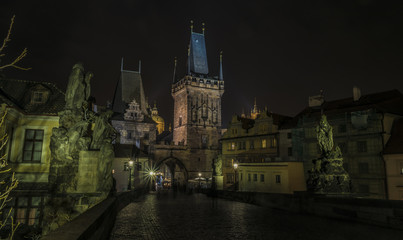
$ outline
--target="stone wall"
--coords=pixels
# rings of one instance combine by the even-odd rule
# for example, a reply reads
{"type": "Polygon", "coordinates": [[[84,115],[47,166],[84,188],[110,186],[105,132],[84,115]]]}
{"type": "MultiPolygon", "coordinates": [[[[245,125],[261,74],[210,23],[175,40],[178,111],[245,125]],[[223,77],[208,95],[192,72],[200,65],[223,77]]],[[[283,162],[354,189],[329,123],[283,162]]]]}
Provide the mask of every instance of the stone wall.
{"type": "Polygon", "coordinates": [[[262,206],[280,209],[295,212],[306,214],[311,214],[323,217],[327,217],[360,222],[370,224],[399,229],[403,229],[403,202],[390,200],[368,199],[337,197],[328,197],[321,195],[313,195],[302,192],[291,194],[280,194],[264,193],[244,192],[218,191],[218,197],[232,200],[245,202],[262,206]]]}
{"type": "Polygon", "coordinates": [[[56,239],[61,240],[103,240],[109,239],[111,230],[112,230],[118,212],[130,203],[134,199],[147,193],[148,189],[136,189],[138,190],[120,193],[115,196],[106,199],[100,203],[71,221],[54,231],[43,237],[42,240],[52,240],[56,239]]]}

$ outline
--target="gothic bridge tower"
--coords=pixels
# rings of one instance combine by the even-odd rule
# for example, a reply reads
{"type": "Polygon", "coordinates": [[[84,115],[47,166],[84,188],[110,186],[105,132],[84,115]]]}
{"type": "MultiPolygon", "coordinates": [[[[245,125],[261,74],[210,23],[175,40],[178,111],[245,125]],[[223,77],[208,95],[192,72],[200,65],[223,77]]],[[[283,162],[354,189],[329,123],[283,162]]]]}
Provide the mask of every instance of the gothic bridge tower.
{"type": "MultiPolygon", "coordinates": [[[[224,92],[224,84],[222,68],[222,54],[220,54],[220,71],[218,77],[211,77],[209,72],[206,49],[204,29],[204,23],[202,33],[193,32],[193,22],[192,25],[188,50],[187,71],[186,75],[182,79],[177,79],[175,72],[172,85],[172,94],[174,102],[173,140],[176,145],[182,145],[186,147],[189,153],[187,158],[184,163],[191,177],[201,172],[204,177],[211,177],[211,163],[218,153],[219,147],[219,140],[221,137],[222,118],[221,117],[221,98],[224,92]]],[[[176,59],[175,61],[175,70],[176,68],[176,59]]]]}

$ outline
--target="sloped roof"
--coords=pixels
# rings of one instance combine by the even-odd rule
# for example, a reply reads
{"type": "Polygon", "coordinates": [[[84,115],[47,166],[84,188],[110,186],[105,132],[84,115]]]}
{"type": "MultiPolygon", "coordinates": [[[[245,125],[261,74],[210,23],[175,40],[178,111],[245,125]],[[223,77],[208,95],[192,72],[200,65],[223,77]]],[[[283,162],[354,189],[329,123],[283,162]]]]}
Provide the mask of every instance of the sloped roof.
{"type": "Polygon", "coordinates": [[[299,117],[305,115],[317,115],[321,113],[321,109],[323,109],[323,112],[328,115],[341,113],[348,112],[360,111],[370,109],[375,109],[381,112],[394,114],[403,115],[403,96],[397,89],[393,90],[382,92],[364,95],[357,101],[354,101],[352,97],[348,98],[330,101],[326,101],[319,107],[307,107],[296,116],[299,117]]]}
{"type": "Polygon", "coordinates": [[[57,115],[58,112],[63,110],[65,106],[65,93],[58,88],[55,84],[47,82],[40,82],[36,81],[22,80],[10,79],[2,78],[0,81],[0,101],[18,109],[26,114],[45,115],[57,115]],[[49,95],[45,103],[32,103],[31,100],[34,89],[39,89],[37,88],[43,89],[49,92],[49,95]]]}
{"type": "Polygon", "coordinates": [[[403,153],[403,119],[396,119],[394,123],[392,129],[391,136],[388,141],[386,145],[384,150],[384,154],[399,154],[403,153]]]}
{"type": "Polygon", "coordinates": [[[135,71],[122,70],[116,87],[115,92],[113,103],[113,112],[124,113],[127,108],[129,103],[135,99],[140,106],[141,110],[146,114],[146,107],[145,96],[142,81],[141,75],[139,72],[135,71]]]}

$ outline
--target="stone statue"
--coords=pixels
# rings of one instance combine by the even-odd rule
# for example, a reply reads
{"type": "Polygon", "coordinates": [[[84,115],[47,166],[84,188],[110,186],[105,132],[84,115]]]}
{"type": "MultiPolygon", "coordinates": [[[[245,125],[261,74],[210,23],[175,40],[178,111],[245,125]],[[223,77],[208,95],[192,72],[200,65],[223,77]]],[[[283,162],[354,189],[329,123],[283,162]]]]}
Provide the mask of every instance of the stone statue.
{"type": "Polygon", "coordinates": [[[92,79],[93,75],[93,73],[89,72],[87,72],[85,76],[85,100],[87,101],[89,99],[90,95],[90,80],[92,79]]]}
{"type": "Polygon", "coordinates": [[[333,129],[329,124],[327,121],[326,115],[322,115],[319,125],[316,127],[317,135],[318,142],[322,153],[323,154],[329,153],[333,148],[333,129]]]}
{"type": "Polygon", "coordinates": [[[308,173],[307,187],[309,191],[326,194],[349,194],[351,191],[351,181],[348,174],[343,167],[343,160],[341,151],[338,146],[334,148],[333,137],[333,129],[327,121],[326,115],[322,115],[321,119],[317,128],[317,137],[321,152],[321,156],[317,159],[312,160],[313,168],[308,173]]]}
{"type": "Polygon", "coordinates": [[[90,82],[93,74],[88,72],[84,75],[84,66],[80,63],[76,63],[73,68],[70,75],[65,98],[66,104],[64,111],[59,112],[59,128],[53,128],[50,145],[51,157],[49,172],[49,187],[51,196],[49,197],[44,210],[44,233],[51,231],[77,216],[91,207],[104,200],[110,193],[113,186],[112,167],[112,163],[114,156],[114,152],[112,144],[112,138],[115,133],[113,128],[109,122],[109,120],[112,115],[112,111],[97,113],[93,112],[89,107],[90,87],[90,82]],[[85,201],[81,200],[85,197],[85,201]]]}
{"type": "Polygon", "coordinates": [[[109,122],[108,120],[109,120],[113,113],[111,110],[106,111],[108,112],[104,112],[100,114],[100,115],[96,117],[95,124],[93,132],[91,145],[91,149],[100,149],[103,144],[103,139],[104,141],[105,137],[110,138],[117,132],[109,122]]]}

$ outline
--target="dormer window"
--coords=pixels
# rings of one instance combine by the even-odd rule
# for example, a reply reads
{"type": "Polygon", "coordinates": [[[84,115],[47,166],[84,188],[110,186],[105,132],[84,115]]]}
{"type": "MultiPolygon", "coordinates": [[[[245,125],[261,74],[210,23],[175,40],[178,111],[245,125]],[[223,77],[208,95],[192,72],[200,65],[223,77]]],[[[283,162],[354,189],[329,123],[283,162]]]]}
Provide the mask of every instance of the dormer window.
{"type": "Polygon", "coordinates": [[[30,98],[30,103],[33,104],[42,104],[47,102],[50,93],[49,89],[48,89],[41,84],[37,84],[30,89],[30,95],[28,95],[30,98]]]}
{"type": "Polygon", "coordinates": [[[44,102],[45,96],[44,98],[45,93],[41,91],[37,91],[33,93],[32,102],[33,103],[44,103],[45,101],[44,102]]]}

